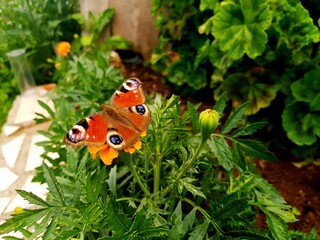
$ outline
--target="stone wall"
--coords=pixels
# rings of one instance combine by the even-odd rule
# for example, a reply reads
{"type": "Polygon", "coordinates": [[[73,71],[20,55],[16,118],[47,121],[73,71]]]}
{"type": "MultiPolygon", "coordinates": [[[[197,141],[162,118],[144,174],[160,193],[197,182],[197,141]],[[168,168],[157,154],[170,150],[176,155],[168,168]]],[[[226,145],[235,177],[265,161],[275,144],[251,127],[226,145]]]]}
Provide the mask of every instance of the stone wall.
{"type": "Polygon", "coordinates": [[[134,44],[134,50],[138,51],[142,53],[146,59],[150,58],[152,50],[157,44],[157,31],[154,25],[155,18],[151,15],[151,6],[152,0],[84,0],[80,0],[81,12],[87,17],[89,11],[96,13],[103,11],[107,8],[111,7],[115,9],[115,15],[110,29],[107,30],[103,36],[103,38],[107,37],[111,35],[121,35],[134,44]]]}

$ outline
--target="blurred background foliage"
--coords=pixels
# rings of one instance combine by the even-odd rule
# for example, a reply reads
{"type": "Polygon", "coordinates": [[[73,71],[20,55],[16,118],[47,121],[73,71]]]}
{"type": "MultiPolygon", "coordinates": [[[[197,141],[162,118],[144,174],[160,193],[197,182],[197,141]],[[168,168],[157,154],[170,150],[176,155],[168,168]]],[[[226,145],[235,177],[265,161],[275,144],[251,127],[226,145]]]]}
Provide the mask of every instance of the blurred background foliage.
{"type": "Polygon", "coordinates": [[[203,95],[210,99],[216,99],[225,91],[235,107],[243,102],[251,102],[251,107],[246,111],[248,121],[263,120],[269,122],[267,129],[265,139],[271,142],[277,149],[290,150],[297,157],[311,157],[315,159],[319,158],[319,110],[315,107],[319,105],[318,77],[320,56],[319,51],[319,34],[320,2],[307,0],[211,0],[191,0],[185,1],[153,0],[152,13],[157,15],[156,24],[160,33],[158,46],[154,50],[151,62],[154,68],[163,73],[167,82],[174,88],[183,94],[189,96],[203,95]]]}

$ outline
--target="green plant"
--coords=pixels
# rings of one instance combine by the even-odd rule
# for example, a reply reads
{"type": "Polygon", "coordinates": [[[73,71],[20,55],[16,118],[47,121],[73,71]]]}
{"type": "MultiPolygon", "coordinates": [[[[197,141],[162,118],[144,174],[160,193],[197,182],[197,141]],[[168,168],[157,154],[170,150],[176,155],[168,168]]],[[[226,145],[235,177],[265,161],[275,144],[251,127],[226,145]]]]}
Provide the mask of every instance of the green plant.
{"type": "MultiPolygon", "coordinates": [[[[245,102],[252,103],[245,114],[250,115],[255,115],[271,123],[275,129],[283,128],[290,141],[298,145],[310,145],[317,150],[317,110],[310,108],[305,100],[301,101],[297,96],[296,89],[292,86],[297,86],[298,82],[312,95],[313,90],[307,87],[308,82],[299,80],[316,73],[319,60],[318,42],[320,37],[318,25],[319,14],[315,13],[320,9],[319,3],[314,3],[310,1],[288,0],[275,1],[271,0],[247,1],[240,0],[192,1],[175,2],[168,0],[154,0],[152,12],[158,14],[156,24],[160,32],[159,45],[154,51],[151,61],[156,69],[164,73],[168,81],[183,93],[190,94],[195,94],[201,89],[210,88],[215,98],[225,91],[235,106],[245,102]],[[304,136],[300,140],[296,135],[300,133],[304,136]],[[313,12],[311,18],[308,11],[313,12]]],[[[297,151],[299,156],[311,157],[317,157],[316,151],[305,155],[305,151],[297,151]]]]}
{"type": "Polygon", "coordinates": [[[1,92],[0,103],[3,107],[0,114],[0,127],[5,121],[9,110],[16,95],[19,94],[18,87],[13,78],[10,65],[6,54],[15,49],[22,48],[26,49],[29,62],[35,79],[37,84],[49,83],[53,81],[52,76],[55,69],[53,65],[46,60],[55,56],[54,48],[55,44],[61,40],[65,40],[72,41],[74,33],[80,33],[80,28],[76,21],[70,19],[70,14],[78,10],[78,0],[64,1],[59,0],[47,1],[40,1],[31,0],[23,1],[11,0],[7,1],[1,0],[0,3],[2,7],[0,11],[1,15],[0,22],[0,70],[1,92]]]}
{"type": "MultiPolygon", "coordinates": [[[[174,96],[166,101],[158,95],[149,104],[152,114],[152,123],[145,138],[142,138],[143,148],[132,155],[121,152],[117,164],[107,167],[97,160],[92,160],[85,148],[77,150],[61,147],[63,136],[75,119],[83,118],[82,113],[86,114],[95,110],[95,103],[88,99],[94,98],[91,91],[96,91],[96,83],[111,82],[107,78],[112,76],[114,70],[106,69],[107,74],[97,76],[99,61],[88,62],[80,57],[73,62],[75,66],[68,71],[67,77],[58,84],[55,94],[55,113],[44,105],[54,120],[49,132],[41,132],[50,139],[39,144],[45,147],[46,155],[59,150],[59,159],[49,161],[54,165],[50,168],[44,163],[42,169],[44,182],[48,183],[49,193],[46,200],[41,199],[32,193],[18,190],[19,194],[31,203],[37,205],[37,210],[21,210],[0,226],[0,233],[4,234],[14,230],[21,232],[31,240],[40,236],[44,239],[183,239],[289,239],[291,233],[287,229],[286,223],[296,221],[293,209],[287,205],[275,189],[257,174],[252,160],[256,157],[273,161],[277,159],[261,143],[245,138],[264,126],[265,122],[242,126],[244,114],[249,105],[243,104],[233,111],[223,123],[218,119],[223,117],[227,99],[225,94],[218,100],[213,110],[202,112],[199,119],[196,106],[189,103],[187,112],[182,114],[178,97],[174,96]],[[255,215],[262,211],[267,217],[268,230],[264,231],[255,228],[255,215]],[[82,104],[78,113],[74,108],[76,98],[82,104]],[[84,63],[86,67],[92,66],[87,73],[82,72],[81,67],[84,63]],[[84,76],[96,76],[95,80],[89,80],[84,76]],[[80,74],[73,73],[72,69],[77,70],[80,74]],[[219,123],[218,130],[212,133],[219,123]]],[[[111,87],[108,83],[99,88],[103,91],[111,87]]],[[[106,97],[97,92],[100,97],[106,97]]]]}
{"type": "MultiPolygon", "coordinates": [[[[38,144],[43,147],[45,151],[42,156],[54,166],[55,170],[55,174],[59,175],[61,172],[60,166],[62,162],[67,162],[66,153],[63,147],[63,138],[66,132],[80,119],[91,114],[95,110],[96,112],[99,108],[98,103],[102,103],[106,100],[106,96],[110,96],[123,80],[123,78],[118,70],[112,67],[108,61],[110,52],[91,52],[83,53],[78,56],[75,55],[61,61],[61,69],[55,73],[55,78],[58,79],[58,87],[48,95],[53,99],[55,111],[48,106],[44,102],[39,102],[47,111],[51,117],[47,118],[41,115],[35,121],[39,123],[45,121],[53,121],[48,131],[41,131],[42,134],[48,137],[48,141],[42,142],[38,144]],[[54,153],[59,156],[58,160],[47,153],[54,153]]],[[[43,181],[43,175],[40,167],[39,169],[40,173],[35,176],[38,181],[43,181]]]]}
{"type": "Polygon", "coordinates": [[[78,11],[78,0],[64,1],[59,0],[47,1],[39,1],[31,0],[23,1],[11,0],[9,1],[1,1],[1,5],[4,6],[1,10],[0,33],[0,39],[2,43],[0,49],[1,55],[18,48],[23,48],[27,50],[33,74],[37,83],[42,84],[48,82],[52,82],[52,73],[54,69],[51,64],[47,63],[47,58],[51,58],[55,55],[54,50],[55,44],[62,40],[72,42],[74,33],[80,33],[80,28],[76,21],[70,18],[71,14],[78,11]]]}
{"type": "Polygon", "coordinates": [[[13,75],[8,67],[5,62],[4,63],[0,57],[0,86],[1,84],[0,93],[0,103],[2,106],[0,113],[0,129],[5,122],[7,118],[7,115],[12,105],[14,98],[18,93],[18,88],[16,82],[17,81],[14,81],[13,75]]]}
{"type": "Polygon", "coordinates": [[[96,47],[98,45],[100,49],[106,50],[110,50],[114,48],[130,48],[132,44],[127,41],[127,40],[120,36],[111,36],[103,41],[99,41],[99,39],[106,29],[106,26],[110,24],[115,12],[114,8],[109,8],[95,15],[91,12],[88,13],[88,22],[85,18],[81,13],[76,13],[72,15],[72,19],[76,20],[81,26],[85,33],[79,38],[74,42],[73,47],[78,50],[82,50],[82,48],[96,47]]]}

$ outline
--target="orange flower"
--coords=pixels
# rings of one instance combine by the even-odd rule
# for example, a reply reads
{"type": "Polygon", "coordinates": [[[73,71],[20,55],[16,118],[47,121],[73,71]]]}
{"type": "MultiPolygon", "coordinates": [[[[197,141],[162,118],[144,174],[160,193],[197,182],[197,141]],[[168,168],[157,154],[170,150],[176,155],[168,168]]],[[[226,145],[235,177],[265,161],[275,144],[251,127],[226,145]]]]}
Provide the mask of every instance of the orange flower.
{"type": "Polygon", "coordinates": [[[61,42],[56,45],[56,54],[60,56],[65,56],[63,57],[67,56],[70,51],[71,47],[70,43],[66,41],[63,41],[61,42]]]}
{"type": "MultiPolygon", "coordinates": [[[[88,147],[88,150],[94,160],[97,156],[98,151],[99,152],[100,158],[106,165],[111,165],[113,161],[119,154],[118,150],[116,150],[110,147],[109,145],[105,144],[104,145],[97,147],[92,146],[88,147]]],[[[124,151],[129,153],[132,154],[137,150],[141,149],[142,145],[142,143],[140,139],[138,139],[136,143],[131,147],[127,148],[124,149],[124,151]]],[[[141,136],[145,136],[146,135],[146,131],[145,131],[141,133],[141,136]]]]}

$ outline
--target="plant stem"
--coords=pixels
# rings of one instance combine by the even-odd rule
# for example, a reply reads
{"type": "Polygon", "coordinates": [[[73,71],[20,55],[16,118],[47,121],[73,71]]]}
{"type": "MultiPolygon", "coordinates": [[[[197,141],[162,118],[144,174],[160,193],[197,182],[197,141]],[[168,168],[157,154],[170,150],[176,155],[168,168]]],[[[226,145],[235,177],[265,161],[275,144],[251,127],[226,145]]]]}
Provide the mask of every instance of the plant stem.
{"type": "Polygon", "coordinates": [[[125,162],[127,165],[134,178],[137,182],[141,188],[144,193],[145,193],[146,197],[150,197],[150,195],[151,195],[149,191],[145,185],[141,180],[139,176],[136,171],[136,170],[133,164],[132,158],[133,158],[131,154],[130,157],[126,158],[125,162]]]}
{"type": "Polygon", "coordinates": [[[117,202],[124,201],[130,201],[141,202],[141,199],[128,197],[122,197],[124,198],[120,198],[116,199],[117,202]]]}
{"type": "Polygon", "coordinates": [[[159,192],[160,184],[161,167],[162,163],[162,158],[160,152],[160,148],[158,145],[156,148],[156,161],[153,167],[154,171],[154,193],[158,193],[159,192]]]}
{"type": "Polygon", "coordinates": [[[180,167],[180,170],[178,174],[173,178],[174,180],[174,182],[164,189],[161,195],[162,199],[163,198],[172,190],[175,185],[185,174],[194,164],[202,148],[206,142],[206,140],[202,135],[201,143],[199,144],[197,149],[195,153],[180,167]]]}

